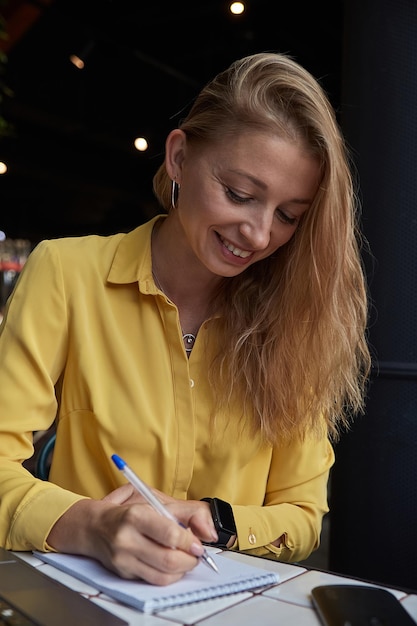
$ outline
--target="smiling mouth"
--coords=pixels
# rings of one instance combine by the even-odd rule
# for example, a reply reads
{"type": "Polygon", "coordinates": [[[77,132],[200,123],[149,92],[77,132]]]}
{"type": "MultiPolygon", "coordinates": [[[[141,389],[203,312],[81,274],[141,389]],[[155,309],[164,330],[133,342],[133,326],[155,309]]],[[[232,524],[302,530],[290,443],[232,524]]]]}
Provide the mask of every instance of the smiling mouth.
{"type": "Polygon", "coordinates": [[[234,246],[227,240],[219,236],[221,241],[223,244],[233,255],[244,259],[249,257],[249,256],[253,253],[246,250],[243,250],[234,246]]]}

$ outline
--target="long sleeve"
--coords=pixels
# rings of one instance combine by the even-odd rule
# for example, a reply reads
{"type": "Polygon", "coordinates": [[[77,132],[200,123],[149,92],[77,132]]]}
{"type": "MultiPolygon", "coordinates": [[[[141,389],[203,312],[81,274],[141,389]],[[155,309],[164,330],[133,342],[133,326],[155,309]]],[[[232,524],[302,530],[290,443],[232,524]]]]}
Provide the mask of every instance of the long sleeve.
{"type": "Polygon", "coordinates": [[[0,502],[0,543],[8,549],[45,549],[45,538],[54,522],[78,497],[52,484],[37,480],[21,466],[21,462],[33,454],[32,431],[46,430],[54,420],[57,408],[54,386],[62,370],[65,359],[67,335],[66,316],[61,292],[62,282],[52,260],[46,250],[41,248],[28,263],[28,270],[23,272],[1,327],[0,344],[0,502]],[[43,283],[48,283],[48,298],[42,298],[43,283]]]}
{"type": "Polygon", "coordinates": [[[327,491],[329,472],[334,462],[334,451],[328,440],[324,437],[322,440],[310,439],[274,450],[268,477],[264,506],[236,505],[233,508],[238,531],[238,548],[243,551],[248,551],[258,555],[267,555],[287,561],[298,561],[307,558],[312,550],[319,547],[322,518],[328,512],[327,491]],[[284,535],[282,547],[277,549],[271,542],[284,535]]]}

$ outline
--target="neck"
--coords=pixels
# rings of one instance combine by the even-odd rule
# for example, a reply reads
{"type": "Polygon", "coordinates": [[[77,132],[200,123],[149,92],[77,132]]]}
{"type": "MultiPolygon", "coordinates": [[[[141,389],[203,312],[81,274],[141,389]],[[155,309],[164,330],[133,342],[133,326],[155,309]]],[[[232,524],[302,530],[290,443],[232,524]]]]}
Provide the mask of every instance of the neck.
{"type": "MultiPolygon", "coordinates": [[[[178,302],[171,295],[170,291],[161,281],[154,267],[153,272],[152,272],[155,284],[158,288],[161,291],[176,305],[179,313],[183,335],[189,335],[189,343],[193,342],[192,338],[194,337],[194,341],[202,322],[206,319],[207,313],[202,313],[203,309],[195,304],[179,306],[178,302]]],[[[207,307],[206,305],[205,311],[207,311],[207,307]]]]}
{"type": "Polygon", "coordinates": [[[162,223],[157,223],[152,236],[152,271],[155,284],[177,307],[182,333],[185,351],[190,356],[201,324],[208,318],[214,291],[220,279],[216,276],[210,276],[193,254],[187,256],[183,251],[189,248],[183,237],[178,236],[169,229],[165,219],[162,223]],[[171,246],[174,239],[175,249],[171,246]]]}
{"type": "Polygon", "coordinates": [[[156,284],[178,308],[181,311],[199,311],[204,315],[208,313],[209,306],[212,301],[214,292],[221,278],[209,272],[201,263],[190,249],[182,230],[178,228],[176,224],[172,224],[169,216],[164,220],[159,222],[155,225],[152,236],[152,270],[156,284]]]}

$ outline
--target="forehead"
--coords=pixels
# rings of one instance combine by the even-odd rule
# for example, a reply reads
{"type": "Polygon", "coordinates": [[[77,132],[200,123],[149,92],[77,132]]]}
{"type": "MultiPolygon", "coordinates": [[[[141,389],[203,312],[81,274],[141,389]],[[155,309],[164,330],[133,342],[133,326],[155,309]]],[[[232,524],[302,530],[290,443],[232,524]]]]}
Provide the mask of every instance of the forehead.
{"type": "Polygon", "coordinates": [[[285,164],[289,165],[293,163],[295,167],[297,161],[310,164],[317,168],[319,161],[318,157],[306,146],[305,141],[299,138],[278,135],[251,129],[251,130],[227,135],[223,138],[208,142],[193,142],[190,146],[190,154],[192,158],[212,165],[217,169],[233,170],[242,168],[262,172],[274,172],[285,164]]]}

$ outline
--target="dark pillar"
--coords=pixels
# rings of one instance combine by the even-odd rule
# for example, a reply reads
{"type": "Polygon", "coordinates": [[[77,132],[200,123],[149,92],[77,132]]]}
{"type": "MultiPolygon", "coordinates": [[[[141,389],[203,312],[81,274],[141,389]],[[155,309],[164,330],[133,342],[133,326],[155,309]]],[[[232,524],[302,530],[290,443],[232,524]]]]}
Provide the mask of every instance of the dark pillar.
{"type": "Polygon", "coordinates": [[[345,45],[342,76],[341,123],[359,173],[364,230],[374,258],[365,255],[372,302],[370,326],[370,342],[375,358],[376,371],[371,383],[365,416],[357,419],[351,430],[336,447],[337,458],[331,485],[330,566],[334,571],[417,590],[417,2],[413,0],[345,0],[345,45]]]}

